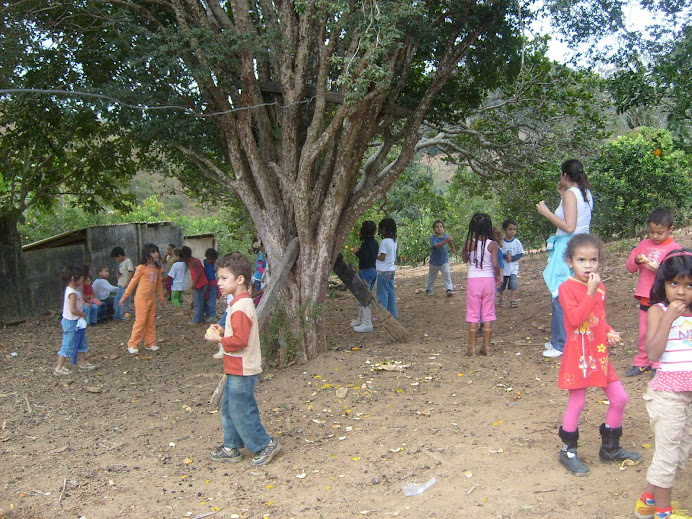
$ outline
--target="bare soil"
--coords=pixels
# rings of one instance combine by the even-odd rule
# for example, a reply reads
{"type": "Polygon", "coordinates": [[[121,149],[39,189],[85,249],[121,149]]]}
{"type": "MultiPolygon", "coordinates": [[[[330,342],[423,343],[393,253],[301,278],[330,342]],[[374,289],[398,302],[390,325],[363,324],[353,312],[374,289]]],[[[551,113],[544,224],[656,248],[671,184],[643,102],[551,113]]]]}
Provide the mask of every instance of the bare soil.
{"type": "MultiPolygon", "coordinates": [[[[549,337],[549,298],[541,276],[546,254],[530,255],[521,261],[519,308],[500,307],[490,357],[465,358],[465,266],[453,265],[455,296],[446,297],[439,278],[432,297],[423,292],[427,267],[398,269],[396,279],[400,318],[410,335],[409,343],[393,343],[380,326],[371,334],[354,334],[348,324],[357,312],[355,299],[344,291],[327,300],[326,316],[329,326],[326,352],[311,362],[282,369],[266,368],[257,392],[265,428],[280,439],[282,451],[267,467],[251,468],[249,452],[241,465],[212,462],[208,454],[222,439],[219,413],[207,404],[222,372],[220,361],[211,359],[215,349],[202,340],[205,328],[189,326],[168,307],[158,311],[157,323],[161,351],[132,356],[125,350],[132,323],[113,322],[89,328],[90,359],[99,369],[58,378],[52,373],[62,335],[57,314],[0,331],[0,509],[11,518],[348,518],[352,517],[599,518],[631,518],[635,502],[644,485],[654,441],[642,397],[650,376],[625,377],[636,349],[637,309],[632,293],[637,279],[623,268],[631,243],[611,244],[602,273],[608,293],[606,310],[610,324],[623,335],[624,342],[610,351],[630,398],[625,414],[623,446],[643,452],[645,460],[635,467],[600,463],[598,425],[604,421],[606,405],[601,390],[591,389],[580,424],[580,454],[592,470],[588,477],[575,478],[558,465],[558,429],[566,403],[566,394],[555,386],[559,360],[542,358],[543,344],[549,337]],[[436,483],[420,495],[407,497],[402,490],[403,483],[425,483],[435,477],[436,483]],[[378,370],[381,363],[406,366],[401,372],[378,370]]],[[[692,509],[692,478],[688,469],[680,474],[673,493],[685,508],[692,509]]],[[[674,234],[680,244],[692,246],[692,235],[688,228],[674,234]]]]}

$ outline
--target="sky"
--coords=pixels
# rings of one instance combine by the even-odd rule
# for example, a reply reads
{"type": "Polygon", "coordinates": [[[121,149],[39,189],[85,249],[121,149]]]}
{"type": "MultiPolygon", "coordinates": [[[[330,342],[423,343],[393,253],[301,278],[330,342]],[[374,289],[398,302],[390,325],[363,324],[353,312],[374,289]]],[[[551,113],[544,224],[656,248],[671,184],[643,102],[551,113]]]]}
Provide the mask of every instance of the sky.
{"type": "MultiPolygon", "coordinates": [[[[627,3],[624,9],[626,20],[625,19],[626,27],[630,30],[645,31],[647,25],[657,21],[663,21],[663,19],[658,20],[652,17],[652,13],[641,8],[639,1],[632,0],[627,3]]],[[[560,41],[559,35],[555,34],[551,40],[549,46],[548,57],[555,61],[562,63],[567,63],[574,57],[575,52],[568,47],[568,45],[560,41]]],[[[550,33],[550,27],[549,20],[545,19],[535,24],[532,29],[538,33],[550,33]]],[[[604,46],[608,45],[612,46],[617,44],[616,38],[612,36],[604,39],[600,44],[604,46]]]]}

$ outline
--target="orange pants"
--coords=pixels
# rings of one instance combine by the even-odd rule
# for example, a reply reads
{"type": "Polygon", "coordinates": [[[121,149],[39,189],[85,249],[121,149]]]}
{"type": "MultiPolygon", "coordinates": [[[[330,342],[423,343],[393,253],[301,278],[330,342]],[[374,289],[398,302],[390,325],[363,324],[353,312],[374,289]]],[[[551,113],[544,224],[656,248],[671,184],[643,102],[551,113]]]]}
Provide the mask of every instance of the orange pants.
{"type": "Polygon", "coordinates": [[[136,295],[134,299],[135,311],[135,320],[132,331],[131,338],[128,342],[128,347],[137,349],[143,337],[146,348],[156,344],[156,328],[155,324],[156,310],[156,300],[153,298],[138,298],[136,295]]]}

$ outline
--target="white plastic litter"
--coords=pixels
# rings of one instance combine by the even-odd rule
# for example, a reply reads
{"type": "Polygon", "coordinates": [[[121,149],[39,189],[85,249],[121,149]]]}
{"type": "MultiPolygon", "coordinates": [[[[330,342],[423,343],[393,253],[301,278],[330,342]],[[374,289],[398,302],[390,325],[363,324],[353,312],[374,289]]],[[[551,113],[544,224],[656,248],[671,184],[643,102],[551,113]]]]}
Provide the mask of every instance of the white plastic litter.
{"type": "Polygon", "coordinates": [[[436,483],[436,479],[437,478],[433,477],[424,484],[412,483],[402,483],[402,490],[405,496],[414,496],[419,495],[423,493],[430,488],[436,483]]]}

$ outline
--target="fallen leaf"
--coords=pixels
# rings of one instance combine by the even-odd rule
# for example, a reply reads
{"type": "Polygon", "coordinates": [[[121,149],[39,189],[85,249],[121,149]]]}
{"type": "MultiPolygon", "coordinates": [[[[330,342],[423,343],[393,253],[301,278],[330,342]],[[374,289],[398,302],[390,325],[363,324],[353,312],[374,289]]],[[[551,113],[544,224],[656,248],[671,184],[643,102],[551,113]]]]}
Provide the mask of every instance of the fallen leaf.
{"type": "Polygon", "coordinates": [[[646,449],[650,449],[651,447],[651,445],[649,444],[642,444],[641,446],[646,449]]]}
{"type": "Polygon", "coordinates": [[[184,464],[188,465],[194,462],[193,461],[193,460],[189,458],[185,458],[183,461],[184,464]]]}
{"type": "Polygon", "coordinates": [[[504,422],[505,421],[501,419],[501,420],[498,421],[493,423],[493,426],[498,426],[504,422]]]}
{"type": "Polygon", "coordinates": [[[94,393],[101,393],[101,388],[93,386],[89,386],[85,388],[87,392],[94,393]]]}

